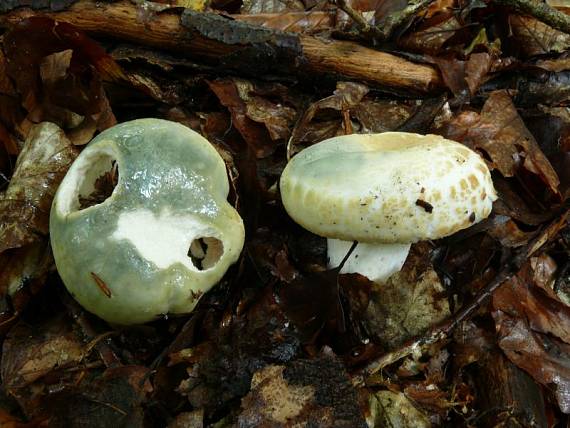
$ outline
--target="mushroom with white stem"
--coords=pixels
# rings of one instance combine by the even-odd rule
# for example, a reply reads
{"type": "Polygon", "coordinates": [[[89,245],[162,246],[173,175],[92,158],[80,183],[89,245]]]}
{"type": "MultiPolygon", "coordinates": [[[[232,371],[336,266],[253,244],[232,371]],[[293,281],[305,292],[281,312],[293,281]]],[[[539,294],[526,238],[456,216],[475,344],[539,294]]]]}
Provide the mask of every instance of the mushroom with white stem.
{"type": "Polygon", "coordinates": [[[328,238],[329,267],[337,267],[355,239],[359,243],[340,273],[357,272],[376,282],[382,282],[401,269],[412,243],[424,240],[442,238],[477,223],[488,216],[497,197],[489,170],[481,156],[463,145],[436,135],[423,135],[399,132],[389,132],[380,134],[346,135],[325,140],[302,151],[290,160],[283,172],[280,181],[280,192],[285,209],[296,222],[313,233],[328,238]]]}
{"type": "Polygon", "coordinates": [[[101,133],[86,147],[72,165],[55,195],[50,217],[51,242],[58,272],[67,288],[83,307],[109,322],[126,325],[146,322],[167,313],[182,314],[192,311],[201,296],[220,280],[230,265],[238,260],[244,241],[244,226],[240,216],[227,200],[229,185],[224,161],[213,146],[199,134],[180,124],[158,119],[140,119],[118,125],[101,133]],[[118,171],[118,181],[110,197],[85,207],[82,202],[89,198],[104,174],[114,174],[115,167],[118,171]]]}

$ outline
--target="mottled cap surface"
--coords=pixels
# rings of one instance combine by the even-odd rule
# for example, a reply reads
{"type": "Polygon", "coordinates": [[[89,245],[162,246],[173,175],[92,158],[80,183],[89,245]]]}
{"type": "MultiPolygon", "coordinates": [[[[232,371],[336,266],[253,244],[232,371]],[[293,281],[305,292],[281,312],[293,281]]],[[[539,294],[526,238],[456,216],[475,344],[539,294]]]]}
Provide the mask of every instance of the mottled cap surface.
{"type": "Polygon", "coordinates": [[[362,242],[403,243],[445,237],[480,221],[488,216],[497,197],[488,168],[479,154],[458,143],[439,136],[394,132],[378,134],[348,135],[325,140],[302,151],[289,162],[282,175],[280,185],[282,200],[287,212],[296,222],[317,235],[344,240],[357,240],[362,242]]]}

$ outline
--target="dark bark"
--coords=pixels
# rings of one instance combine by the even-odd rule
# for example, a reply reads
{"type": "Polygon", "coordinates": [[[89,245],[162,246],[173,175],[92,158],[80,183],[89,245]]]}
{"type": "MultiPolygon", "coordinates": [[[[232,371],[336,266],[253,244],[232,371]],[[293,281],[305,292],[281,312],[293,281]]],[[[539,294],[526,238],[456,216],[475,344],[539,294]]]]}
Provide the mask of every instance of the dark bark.
{"type": "Polygon", "coordinates": [[[438,72],[430,66],[415,63],[387,53],[368,48],[352,42],[330,40],[326,41],[315,37],[281,32],[251,25],[213,14],[204,14],[188,12],[165,11],[141,20],[141,9],[127,1],[104,3],[87,0],[81,0],[63,11],[55,12],[47,10],[18,9],[0,16],[0,26],[9,27],[30,16],[46,16],[69,23],[89,33],[107,36],[170,51],[174,51],[220,65],[239,72],[251,73],[254,68],[257,75],[264,73],[296,75],[301,78],[331,75],[338,79],[357,80],[374,86],[405,91],[414,95],[441,90],[441,82],[438,72]]]}

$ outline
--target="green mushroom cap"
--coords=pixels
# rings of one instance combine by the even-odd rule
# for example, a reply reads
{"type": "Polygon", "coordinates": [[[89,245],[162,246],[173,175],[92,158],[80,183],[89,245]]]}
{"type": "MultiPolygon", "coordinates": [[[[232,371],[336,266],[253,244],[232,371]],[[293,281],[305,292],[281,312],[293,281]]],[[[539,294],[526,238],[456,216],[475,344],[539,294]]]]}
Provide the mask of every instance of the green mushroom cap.
{"type": "Polygon", "coordinates": [[[83,307],[109,322],[126,325],[146,322],[166,313],[181,314],[191,312],[201,296],[221,279],[230,265],[238,260],[244,241],[244,227],[240,216],[227,201],[229,186],[224,162],[213,146],[197,133],[180,124],[158,119],[142,119],[123,123],[105,131],[90,142],[70,168],[55,196],[50,217],[51,242],[58,271],[67,288],[83,307]],[[80,202],[94,191],[98,178],[113,167],[115,161],[118,169],[118,181],[111,195],[101,203],[83,208],[80,202]]]}

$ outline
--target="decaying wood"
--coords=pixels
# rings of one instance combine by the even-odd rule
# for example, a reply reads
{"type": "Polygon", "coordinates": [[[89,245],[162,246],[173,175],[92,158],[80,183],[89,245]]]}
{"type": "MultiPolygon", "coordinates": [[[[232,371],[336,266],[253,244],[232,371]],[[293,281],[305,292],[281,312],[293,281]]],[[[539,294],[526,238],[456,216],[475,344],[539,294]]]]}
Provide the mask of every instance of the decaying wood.
{"type": "Polygon", "coordinates": [[[361,46],[351,42],[320,39],[316,37],[276,31],[239,22],[214,14],[195,13],[187,10],[183,13],[172,10],[161,13],[149,12],[127,1],[104,3],[87,0],[80,0],[64,10],[56,12],[18,9],[0,16],[0,25],[4,27],[15,24],[25,18],[35,16],[47,16],[74,25],[78,28],[92,34],[109,36],[165,50],[180,52],[193,57],[204,59],[237,71],[256,74],[269,73],[279,74],[294,73],[299,76],[332,75],[339,79],[353,79],[379,87],[386,87],[418,94],[437,91],[441,86],[441,80],[437,71],[428,65],[414,63],[390,54],[361,46]]]}

